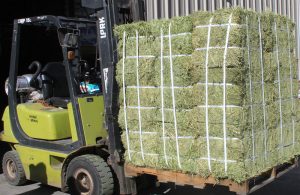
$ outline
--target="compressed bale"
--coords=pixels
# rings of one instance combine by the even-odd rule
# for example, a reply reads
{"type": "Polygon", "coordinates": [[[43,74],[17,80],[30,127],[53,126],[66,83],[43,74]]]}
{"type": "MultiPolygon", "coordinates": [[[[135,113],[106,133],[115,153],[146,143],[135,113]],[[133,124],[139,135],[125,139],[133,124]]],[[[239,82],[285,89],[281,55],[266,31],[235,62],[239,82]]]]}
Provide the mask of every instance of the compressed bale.
{"type": "Polygon", "coordinates": [[[169,20],[155,20],[148,22],[140,22],[124,25],[117,26],[114,30],[115,35],[121,39],[122,39],[123,33],[124,32],[126,32],[127,36],[131,37],[135,37],[136,36],[136,32],[137,30],[140,36],[145,36],[149,37],[153,36],[157,37],[161,35],[161,30],[165,33],[169,33],[169,28],[171,23],[171,34],[178,34],[182,33],[191,32],[193,31],[193,24],[192,20],[190,16],[185,16],[183,17],[176,17],[169,20]]]}
{"type": "MultiPolygon", "coordinates": [[[[125,53],[126,56],[137,56],[137,42],[138,44],[138,52],[139,56],[160,56],[161,54],[161,37],[139,37],[137,40],[136,36],[134,37],[129,37],[127,38],[125,43],[126,48],[125,53]]],[[[194,50],[191,44],[192,42],[192,37],[190,33],[186,33],[184,34],[178,35],[174,35],[171,37],[172,49],[172,55],[178,55],[187,54],[185,55],[191,54],[194,50]]],[[[169,37],[165,35],[164,34],[163,43],[163,56],[167,56],[170,54],[169,47],[169,37]]],[[[123,58],[123,42],[120,42],[118,45],[119,56],[123,58]]]]}
{"type": "MultiPolygon", "coordinates": [[[[192,54],[192,62],[195,66],[199,66],[201,68],[205,68],[206,64],[206,56],[208,57],[208,67],[211,68],[219,68],[224,66],[224,48],[213,48],[215,49],[210,49],[207,56],[207,52],[206,50],[202,50],[196,51],[192,54]]],[[[226,56],[226,62],[225,66],[228,68],[234,68],[232,67],[240,68],[244,66],[244,49],[240,48],[228,48],[228,50],[226,56]]]]}
{"type": "MultiPolygon", "coordinates": [[[[205,85],[201,84],[197,85],[198,84],[188,87],[184,87],[174,88],[174,93],[176,101],[176,105],[175,105],[177,109],[185,109],[192,108],[198,105],[205,105],[205,96],[206,98],[205,89],[205,85]]],[[[161,88],[157,87],[157,88],[139,88],[140,100],[140,106],[149,107],[161,107],[161,88]]],[[[236,85],[230,85],[226,87],[226,105],[243,105],[243,98],[245,94],[243,87],[236,85]]],[[[209,95],[208,104],[211,105],[223,105],[223,85],[208,85],[208,97],[209,95]]],[[[137,97],[138,93],[138,89],[134,88],[126,88],[126,106],[138,106],[138,99],[137,97]]],[[[164,108],[173,108],[172,93],[172,87],[164,87],[164,94],[163,92],[164,100],[164,108]]],[[[123,94],[120,94],[120,102],[123,102],[123,94]]]]}
{"type": "MultiPolygon", "coordinates": [[[[163,66],[163,70],[164,76],[163,81],[164,85],[171,85],[171,79],[170,62],[170,58],[163,58],[162,64],[161,63],[161,58],[144,58],[139,60],[139,80],[141,86],[161,86],[161,65],[163,66]]],[[[192,85],[198,82],[198,78],[192,76],[192,74],[195,70],[191,62],[191,56],[181,56],[173,58],[172,62],[173,68],[174,81],[173,81],[176,86],[187,86],[192,85]]],[[[127,86],[137,86],[137,59],[125,59],[125,81],[127,86]]],[[[122,78],[123,62],[124,61],[119,61],[117,65],[117,76],[116,78],[119,84],[123,82],[122,78]]]]}
{"type": "Polygon", "coordinates": [[[205,12],[197,12],[187,17],[180,17],[168,20],[159,20],[126,25],[117,28],[116,33],[119,39],[119,46],[118,50],[121,58],[117,66],[117,81],[120,87],[120,109],[118,117],[119,125],[123,130],[122,139],[126,148],[131,147],[125,154],[127,162],[136,165],[176,171],[191,174],[196,174],[204,177],[212,176],[218,179],[226,178],[238,182],[242,182],[290,159],[300,151],[300,126],[299,101],[296,100],[298,91],[295,51],[294,24],[285,17],[275,15],[269,12],[258,13],[237,8],[232,9],[217,10],[213,13],[205,12]],[[123,82],[123,57],[125,60],[125,86],[126,108],[123,104],[124,97],[123,82]],[[137,54],[135,32],[139,31],[139,64],[135,58],[137,54]],[[211,39],[208,53],[207,48],[208,27],[212,17],[211,39]],[[224,130],[226,130],[227,172],[225,170],[224,130]],[[230,14],[232,18],[227,46],[226,41],[228,23],[230,14]],[[123,56],[123,35],[126,30],[126,48],[123,56]],[[161,31],[164,35],[163,41],[163,59],[161,59],[161,31]],[[210,154],[211,172],[208,167],[208,143],[210,147],[210,154]],[[172,59],[174,81],[171,81],[170,65],[172,59]],[[172,58],[170,58],[169,39],[170,37],[172,42],[172,58]],[[174,85],[175,105],[173,105],[172,88],[172,82],[174,85]],[[137,86],[137,64],[139,73],[139,90],[137,86]],[[206,102],[208,102],[208,120],[206,120],[206,102]],[[208,82],[207,89],[208,100],[206,101],[206,81],[208,82]],[[180,169],[177,155],[179,155],[181,165],[180,169]],[[169,29],[171,22],[171,35],[169,38],[169,29]],[[224,65],[226,69],[226,80],[224,76],[224,65]],[[125,126],[125,110],[127,118],[127,123],[125,126]],[[224,79],[226,83],[226,91],[223,84],[224,79]],[[226,119],[226,128],[224,128],[224,119],[226,119]],[[226,99],[224,107],[224,90],[226,99]],[[140,103],[137,97],[139,91],[140,103]],[[126,135],[130,140],[128,145],[126,135]],[[209,137],[207,142],[207,132],[209,137]]]}
{"type": "MultiPolygon", "coordinates": [[[[229,36],[228,44],[232,47],[244,47],[246,38],[246,30],[245,26],[232,26],[229,36]]],[[[213,27],[211,30],[209,45],[211,47],[225,47],[226,43],[227,30],[227,26],[222,26],[220,27],[213,27]]],[[[196,28],[193,33],[193,47],[196,48],[207,48],[208,31],[208,27],[203,27],[199,26],[201,27],[196,28]]]]}

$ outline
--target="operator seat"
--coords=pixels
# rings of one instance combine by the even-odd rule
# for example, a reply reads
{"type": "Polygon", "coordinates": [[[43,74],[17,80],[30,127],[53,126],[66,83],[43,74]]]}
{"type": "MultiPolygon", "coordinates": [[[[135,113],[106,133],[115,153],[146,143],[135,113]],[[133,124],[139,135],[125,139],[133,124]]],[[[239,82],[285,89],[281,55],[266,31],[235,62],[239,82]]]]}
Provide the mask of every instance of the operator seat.
{"type": "Polygon", "coordinates": [[[68,105],[70,95],[69,94],[69,90],[67,81],[65,68],[63,64],[60,62],[48,62],[44,67],[41,72],[42,86],[42,90],[44,99],[51,105],[58,107],[67,108],[67,103],[68,105]]]}

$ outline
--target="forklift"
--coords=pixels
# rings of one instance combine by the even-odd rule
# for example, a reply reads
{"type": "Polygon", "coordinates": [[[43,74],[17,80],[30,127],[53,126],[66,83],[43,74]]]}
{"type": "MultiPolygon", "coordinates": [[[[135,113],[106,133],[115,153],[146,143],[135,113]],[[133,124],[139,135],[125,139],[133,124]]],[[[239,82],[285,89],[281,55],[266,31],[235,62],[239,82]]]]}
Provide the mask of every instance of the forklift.
{"type": "MultiPolygon", "coordinates": [[[[119,11],[124,9],[119,9],[120,2],[130,2],[130,1],[98,0],[82,0],[82,6],[94,10],[93,19],[82,19],[48,15],[14,20],[9,77],[5,85],[5,89],[8,95],[8,105],[5,110],[2,118],[4,125],[4,129],[0,134],[0,146],[7,149],[1,157],[3,173],[8,183],[15,186],[25,184],[27,180],[35,181],[60,188],[64,192],[83,195],[114,194],[137,194],[135,179],[125,177],[124,168],[124,150],[120,137],[121,133],[117,123],[118,104],[118,88],[114,79],[115,65],[118,59],[116,48],[117,44],[113,32],[113,28],[116,23],[124,23],[129,17],[120,16],[119,11]],[[20,49],[20,43],[22,39],[22,29],[27,27],[46,29],[46,31],[54,31],[57,35],[63,58],[44,63],[34,59],[31,64],[24,64],[19,60],[22,53],[20,49]],[[32,73],[19,75],[21,69],[32,73]]],[[[143,19],[143,13],[140,9],[139,1],[134,1],[138,4],[132,16],[131,21],[143,19]]],[[[47,51],[46,55],[50,55],[51,51],[47,51]]]]}

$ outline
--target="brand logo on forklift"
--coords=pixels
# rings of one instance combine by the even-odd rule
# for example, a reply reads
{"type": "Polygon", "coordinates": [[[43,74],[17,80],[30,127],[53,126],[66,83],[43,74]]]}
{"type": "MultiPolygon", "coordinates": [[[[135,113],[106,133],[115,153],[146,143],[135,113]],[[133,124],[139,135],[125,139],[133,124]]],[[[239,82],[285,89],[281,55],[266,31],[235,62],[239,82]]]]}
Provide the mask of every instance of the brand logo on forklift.
{"type": "Polygon", "coordinates": [[[101,40],[102,39],[107,37],[106,30],[105,18],[103,17],[101,18],[99,18],[99,23],[100,35],[101,40]]]}

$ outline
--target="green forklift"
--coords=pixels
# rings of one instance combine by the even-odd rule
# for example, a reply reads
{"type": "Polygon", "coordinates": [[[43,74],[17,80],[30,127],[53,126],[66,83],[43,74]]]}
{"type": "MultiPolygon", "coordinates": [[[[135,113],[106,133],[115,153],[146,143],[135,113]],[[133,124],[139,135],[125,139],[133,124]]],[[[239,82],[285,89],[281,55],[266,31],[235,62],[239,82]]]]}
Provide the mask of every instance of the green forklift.
{"type": "MultiPolygon", "coordinates": [[[[107,194],[136,194],[136,184],[133,179],[124,177],[124,149],[120,140],[120,130],[116,121],[116,114],[118,110],[117,101],[117,88],[114,78],[115,65],[117,61],[116,44],[112,29],[116,22],[117,3],[112,0],[82,0],[82,6],[95,10],[94,20],[86,19],[70,18],[47,15],[14,20],[13,34],[9,77],[5,85],[9,104],[6,108],[3,115],[4,130],[0,134],[0,145],[6,152],[1,156],[3,173],[6,179],[11,185],[23,185],[28,180],[36,181],[45,184],[61,188],[64,192],[68,191],[72,194],[90,195],[107,194]],[[24,64],[19,60],[23,50],[19,50],[23,28],[41,28],[48,32],[52,31],[56,33],[63,58],[44,63],[36,60],[29,64],[24,64]],[[20,70],[26,70],[28,66],[30,74],[19,75],[20,70]]],[[[46,55],[50,55],[51,51],[46,50],[46,55]]]]}

